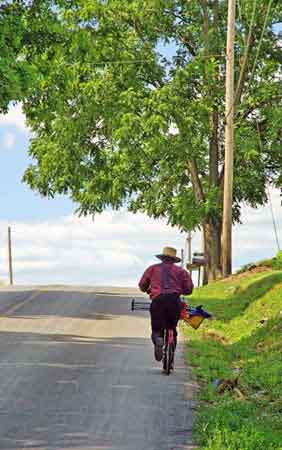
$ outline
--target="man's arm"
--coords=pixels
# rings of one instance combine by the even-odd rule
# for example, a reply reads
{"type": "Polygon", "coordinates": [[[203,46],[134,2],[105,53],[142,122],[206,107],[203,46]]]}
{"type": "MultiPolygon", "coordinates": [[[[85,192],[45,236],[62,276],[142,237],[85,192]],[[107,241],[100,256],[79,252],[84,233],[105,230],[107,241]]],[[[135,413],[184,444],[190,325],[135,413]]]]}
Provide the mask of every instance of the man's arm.
{"type": "Polygon", "coordinates": [[[139,282],[139,287],[142,292],[147,292],[150,286],[151,278],[151,267],[149,267],[144,273],[139,282]]]}
{"type": "Polygon", "coordinates": [[[194,287],[190,273],[183,269],[182,276],[182,284],[183,294],[186,295],[190,295],[192,292],[194,287]]]}

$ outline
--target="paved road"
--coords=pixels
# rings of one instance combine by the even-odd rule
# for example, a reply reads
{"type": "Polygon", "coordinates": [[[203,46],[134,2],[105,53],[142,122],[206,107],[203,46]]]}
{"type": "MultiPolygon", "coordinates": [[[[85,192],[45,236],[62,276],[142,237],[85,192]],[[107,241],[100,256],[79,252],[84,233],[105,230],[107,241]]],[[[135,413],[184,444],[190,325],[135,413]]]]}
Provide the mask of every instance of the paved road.
{"type": "Polygon", "coordinates": [[[61,288],[0,290],[0,450],[37,449],[42,450],[186,450],[194,448],[191,439],[192,419],[194,407],[193,393],[195,388],[184,365],[183,350],[180,345],[178,350],[175,373],[169,377],[162,375],[160,364],[153,360],[152,348],[149,338],[149,327],[148,312],[131,313],[129,309],[130,297],[123,292],[116,295],[104,292],[96,293],[91,289],[61,288]]]}

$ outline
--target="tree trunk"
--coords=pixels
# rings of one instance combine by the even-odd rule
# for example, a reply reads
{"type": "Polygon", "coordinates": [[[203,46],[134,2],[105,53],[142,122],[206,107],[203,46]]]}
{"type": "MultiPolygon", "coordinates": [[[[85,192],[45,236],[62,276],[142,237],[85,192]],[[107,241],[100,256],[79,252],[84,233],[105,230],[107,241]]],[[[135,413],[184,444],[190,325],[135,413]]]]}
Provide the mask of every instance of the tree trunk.
{"type": "Polygon", "coordinates": [[[220,224],[215,224],[210,221],[206,221],[203,226],[204,233],[205,251],[208,260],[207,269],[207,277],[209,281],[218,279],[222,276],[221,263],[221,244],[220,246],[221,238],[221,228],[220,224]]]}

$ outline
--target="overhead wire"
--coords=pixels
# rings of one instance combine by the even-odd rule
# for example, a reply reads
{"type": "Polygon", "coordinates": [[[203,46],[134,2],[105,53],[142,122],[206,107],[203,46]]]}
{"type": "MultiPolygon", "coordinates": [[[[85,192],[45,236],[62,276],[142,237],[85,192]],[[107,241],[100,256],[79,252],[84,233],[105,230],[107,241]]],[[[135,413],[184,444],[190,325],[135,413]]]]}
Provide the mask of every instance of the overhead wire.
{"type": "MultiPolygon", "coordinates": [[[[248,86],[249,86],[252,80],[254,73],[261,46],[265,31],[268,18],[273,1],[274,0],[269,0],[269,1],[262,31],[260,38],[259,43],[256,54],[254,63],[251,71],[251,75],[249,79],[248,86]]],[[[250,43],[251,35],[254,24],[256,4],[257,4],[257,0],[255,0],[253,10],[249,31],[247,41],[247,45],[242,47],[246,49],[243,57],[246,61],[246,64],[248,64],[248,52],[250,43]]],[[[243,75],[243,66],[240,72],[239,79],[236,91],[234,98],[233,104],[230,108],[225,117],[225,122],[235,106],[237,101],[237,97],[239,90],[240,85],[239,83],[240,79],[243,75]]],[[[240,2],[238,0],[239,7],[238,8],[239,14],[242,18],[242,14],[240,6],[240,2]]]]}
{"type": "MultiPolygon", "coordinates": [[[[278,251],[280,251],[280,246],[278,234],[277,226],[275,218],[273,205],[272,203],[270,191],[269,186],[270,185],[266,184],[266,188],[267,196],[270,208],[274,233],[278,251]]],[[[256,123],[257,133],[259,141],[259,145],[261,149],[262,151],[263,149],[263,145],[260,132],[259,125],[257,118],[255,118],[256,123]]]]}
{"type": "Polygon", "coordinates": [[[279,241],[278,234],[275,217],[274,215],[274,211],[271,198],[269,186],[267,184],[266,190],[267,188],[267,194],[270,207],[272,217],[272,221],[275,235],[277,247],[278,251],[280,251],[280,246],[279,241]]]}
{"type": "Polygon", "coordinates": [[[273,1],[274,0],[269,0],[267,11],[265,18],[261,35],[258,46],[255,58],[252,69],[250,78],[248,84],[250,84],[252,80],[255,70],[257,62],[258,57],[259,55],[262,42],[265,32],[268,18],[273,1]]]}
{"type": "MultiPolygon", "coordinates": [[[[267,11],[264,22],[263,27],[260,38],[258,47],[256,52],[255,59],[251,71],[251,75],[248,81],[248,88],[253,78],[258,58],[260,51],[263,38],[265,33],[267,22],[272,4],[274,0],[269,0],[267,11]]],[[[266,184],[266,192],[268,201],[270,208],[273,228],[277,247],[278,251],[280,251],[280,246],[277,226],[269,186],[270,185],[266,184]]],[[[253,12],[250,25],[247,41],[247,47],[243,57],[244,59],[246,56],[245,65],[246,63],[250,72],[250,67],[248,61],[248,52],[249,42],[254,24],[255,11],[256,7],[257,0],[255,0],[253,12]]],[[[260,132],[258,120],[259,119],[255,118],[258,138],[261,150],[263,150],[263,145],[260,132]]],[[[228,113],[229,115],[237,100],[239,81],[238,84],[233,105],[228,113]]],[[[242,18],[242,14],[240,6],[240,0],[238,0],[238,11],[241,19],[242,18]]],[[[239,78],[239,80],[242,73],[242,68],[239,78]]]]}
{"type": "MultiPolygon", "coordinates": [[[[243,59],[236,90],[236,92],[235,90],[233,109],[237,101],[237,97],[240,89],[244,74],[245,68],[248,62],[248,55],[250,47],[253,28],[254,27],[256,8],[257,4],[257,0],[254,1],[254,2],[252,14],[251,21],[249,28],[247,39],[244,51],[243,59]]],[[[231,111],[227,115],[226,119],[227,118],[231,111]]]]}
{"type": "MultiPolygon", "coordinates": [[[[94,66],[110,64],[140,64],[153,62],[157,61],[153,58],[151,59],[147,59],[141,60],[143,59],[137,60],[109,60],[93,62],[88,61],[84,61],[84,64],[92,65],[94,66]]],[[[208,55],[197,55],[196,54],[195,59],[208,59],[214,57],[224,57],[227,55],[224,53],[211,53],[208,55]]],[[[166,56],[162,54],[162,57],[166,58],[166,56]]],[[[243,48],[246,46],[240,46],[243,48]]],[[[75,64],[75,62],[72,63],[75,64]]]]}

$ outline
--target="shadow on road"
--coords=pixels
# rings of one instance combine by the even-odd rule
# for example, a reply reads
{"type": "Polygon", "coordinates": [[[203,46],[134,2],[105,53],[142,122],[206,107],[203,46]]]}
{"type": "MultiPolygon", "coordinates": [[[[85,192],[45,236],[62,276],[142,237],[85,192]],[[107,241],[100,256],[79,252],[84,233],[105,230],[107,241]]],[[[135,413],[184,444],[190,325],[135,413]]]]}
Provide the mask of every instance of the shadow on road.
{"type": "MultiPolygon", "coordinates": [[[[22,345],[38,345],[47,343],[70,344],[95,344],[99,343],[102,345],[119,345],[130,346],[135,345],[144,346],[144,343],[150,343],[150,339],[132,338],[110,339],[106,338],[90,337],[84,335],[66,334],[56,334],[48,333],[48,334],[32,332],[0,331],[0,357],[3,350],[9,345],[21,344],[22,345]]],[[[148,336],[149,334],[149,328],[148,330],[148,336]]],[[[1,366],[1,359],[0,364],[1,366]]]]}
{"type": "Polygon", "coordinates": [[[154,362],[150,340],[143,338],[122,338],[100,339],[71,334],[52,334],[13,332],[1,331],[0,336],[0,385],[2,389],[0,400],[0,450],[38,449],[44,450],[178,450],[194,448],[191,443],[192,417],[191,403],[186,402],[184,392],[187,384],[185,364],[181,359],[177,364],[176,373],[170,377],[162,375],[160,365],[154,362]]]}
{"type": "MultiPolygon", "coordinates": [[[[38,295],[28,304],[29,296],[34,295],[34,291],[12,292],[0,290],[0,313],[6,317],[15,318],[31,318],[35,319],[45,316],[55,316],[62,317],[83,318],[97,320],[110,320],[117,316],[122,316],[127,315],[131,317],[135,316],[142,317],[142,315],[148,317],[148,312],[131,311],[131,301],[133,296],[97,294],[92,292],[88,292],[68,290],[54,290],[38,291],[38,295]],[[10,315],[8,310],[14,307],[14,310],[10,315]],[[17,304],[19,304],[19,308],[17,310],[17,304]],[[27,300],[27,305],[24,304],[27,300]]],[[[149,302],[147,299],[141,296],[140,299],[149,302]]]]}

